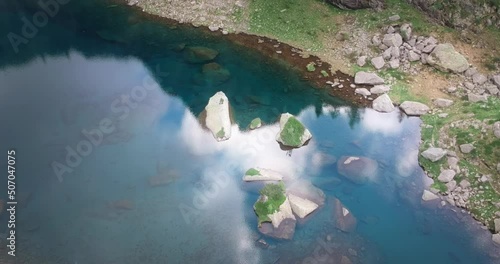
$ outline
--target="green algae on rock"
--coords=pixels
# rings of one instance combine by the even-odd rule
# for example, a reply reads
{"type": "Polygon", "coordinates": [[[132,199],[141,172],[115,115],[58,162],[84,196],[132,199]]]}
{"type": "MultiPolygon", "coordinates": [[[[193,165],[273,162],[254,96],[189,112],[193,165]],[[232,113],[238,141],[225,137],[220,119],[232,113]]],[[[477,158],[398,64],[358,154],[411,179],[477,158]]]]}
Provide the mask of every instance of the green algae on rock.
{"type": "MultiPolygon", "coordinates": [[[[254,205],[254,209],[258,217],[259,226],[264,222],[273,222],[269,216],[279,211],[280,207],[284,203],[286,199],[285,192],[285,187],[283,182],[276,184],[267,184],[264,188],[260,190],[260,196],[258,201],[254,205]]],[[[272,223],[275,227],[279,226],[279,223],[272,223]]]]}
{"type": "Polygon", "coordinates": [[[277,136],[276,140],[286,146],[291,147],[300,147],[304,145],[312,136],[309,130],[299,121],[292,115],[287,113],[281,115],[280,120],[280,131],[277,136]]]}

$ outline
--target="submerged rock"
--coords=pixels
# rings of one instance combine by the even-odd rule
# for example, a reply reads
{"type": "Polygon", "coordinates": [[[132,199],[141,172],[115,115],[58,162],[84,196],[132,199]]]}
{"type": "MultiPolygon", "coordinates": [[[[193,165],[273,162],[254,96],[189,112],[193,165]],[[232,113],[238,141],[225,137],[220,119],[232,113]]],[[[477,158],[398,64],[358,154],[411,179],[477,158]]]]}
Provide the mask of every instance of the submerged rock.
{"type": "Polygon", "coordinates": [[[196,46],[194,47],[189,47],[185,48],[184,53],[184,58],[187,62],[192,63],[205,63],[210,61],[214,59],[218,55],[218,51],[205,47],[196,46]]]}
{"type": "Polygon", "coordinates": [[[357,225],[357,220],[351,212],[341,203],[339,199],[335,198],[334,203],[334,214],[335,224],[336,228],[337,228],[344,232],[351,232],[355,230],[357,225]]]}
{"type": "Polygon", "coordinates": [[[134,205],[131,201],[127,200],[123,199],[125,200],[118,200],[110,202],[108,206],[109,208],[121,210],[130,210],[134,209],[134,205]]]}
{"type": "Polygon", "coordinates": [[[256,167],[258,168],[251,168],[247,170],[243,178],[244,181],[279,181],[283,179],[283,175],[282,175],[278,172],[272,170],[256,167]]]}
{"type": "Polygon", "coordinates": [[[461,73],[465,71],[469,68],[469,64],[465,57],[456,51],[452,45],[448,43],[440,44],[435,47],[432,52],[427,58],[427,62],[437,68],[444,71],[448,71],[456,73],[461,73]]]}
{"type": "Polygon", "coordinates": [[[378,163],[374,160],[364,157],[342,156],[337,163],[337,167],[339,174],[340,174],[355,183],[360,184],[365,184],[368,180],[373,179],[376,175],[378,167],[378,163]]]}
{"type": "Polygon", "coordinates": [[[306,142],[312,138],[310,131],[299,121],[292,115],[288,113],[283,113],[280,118],[280,132],[276,135],[276,140],[286,146],[293,147],[299,147],[303,146],[306,142]]]}
{"type": "Polygon", "coordinates": [[[178,178],[178,174],[174,171],[169,171],[164,173],[163,173],[149,178],[149,184],[151,187],[155,187],[160,186],[167,185],[171,183],[177,179],[178,178]]]}
{"type": "Polygon", "coordinates": [[[221,141],[229,139],[231,135],[231,123],[229,105],[229,100],[223,92],[220,91],[210,98],[208,103],[205,109],[206,113],[205,124],[207,128],[211,131],[214,137],[217,141],[221,141]]]}
{"type": "Polygon", "coordinates": [[[418,102],[408,101],[404,101],[400,106],[401,108],[407,115],[412,116],[417,116],[425,114],[430,110],[430,108],[424,104],[418,102]]]}
{"type": "Polygon", "coordinates": [[[260,118],[256,118],[252,120],[249,126],[250,129],[253,130],[258,128],[262,126],[262,122],[260,118]]]}
{"type": "Polygon", "coordinates": [[[228,70],[217,63],[214,62],[203,65],[202,70],[202,77],[204,82],[207,83],[215,85],[219,85],[225,82],[230,79],[231,74],[230,74],[229,70],[228,70]]]}
{"type": "Polygon", "coordinates": [[[318,204],[315,203],[309,200],[296,196],[292,194],[288,194],[288,196],[289,202],[293,212],[299,217],[302,218],[306,217],[308,215],[314,211],[318,208],[318,204]]]}
{"type": "Polygon", "coordinates": [[[422,200],[425,201],[430,201],[435,200],[440,198],[435,194],[427,190],[424,190],[422,197],[422,200]]]}
{"type": "Polygon", "coordinates": [[[288,218],[281,221],[280,225],[276,228],[270,223],[264,223],[258,228],[261,233],[267,236],[279,239],[284,239],[288,240],[292,239],[295,231],[296,225],[296,221],[297,220],[288,218]]]}

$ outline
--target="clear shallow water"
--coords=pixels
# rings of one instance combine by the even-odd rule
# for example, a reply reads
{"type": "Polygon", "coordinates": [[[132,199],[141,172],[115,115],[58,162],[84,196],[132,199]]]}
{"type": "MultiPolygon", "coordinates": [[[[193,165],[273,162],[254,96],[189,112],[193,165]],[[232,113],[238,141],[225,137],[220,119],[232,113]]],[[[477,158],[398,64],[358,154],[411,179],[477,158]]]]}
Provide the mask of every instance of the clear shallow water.
{"type": "MultiPolygon", "coordinates": [[[[18,161],[18,197],[30,197],[18,211],[18,256],[34,256],[27,263],[321,263],[315,252],[319,250],[332,263],[338,262],[343,255],[358,263],[498,263],[487,255],[494,252],[489,233],[483,230],[467,215],[420,204],[420,198],[423,187],[422,172],[417,163],[420,120],[396,113],[382,114],[366,109],[351,108],[312,89],[284,67],[241,48],[191,29],[167,29],[151,22],[133,22],[136,27],[124,24],[134,14],[121,11],[120,7],[101,7],[88,10],[76,3],[59,13],[26,45],[21,45],[19,54],[14,54],[8,43],[2,42],[0,81],[0,118],[6,125],[2,131],[1,149],[16,148],[18,161]],[[299,222],[292,242],[264,238],[272,247],[263,250],[254,242],[260,238],[252,205],[257,199],[259,186],[243,183],[241,178],[245,169],[256,166],[271,168],[286,174],[286,187],[297,188],[313,184],[326,194],[326,204],[304,222],[299,222]],[[231,71],[231,79],[221,86],[197,85],[194,80],[201,66],[184,63],[181,54],[169,48],[181,43],[213,47],[222,52],[216,61],[231,71]],[[210,96],[219,90],[227,94],[234,109],[236,121],[231,139],[217,144],[210,133],[199,126],[197,118],[210,96]],[[279,127],[275,122],[280,112],[295,113],[314,135],[308,146],[286,153],[274,140],[279,127]],[[338,174],[335,163],[325,162],[324,157],[337,159],[345,155],[359,155],[377,160],[380,170],[366,185],[353,184],[338,174]],[[65,164],[68,148],[76,149],[79,143],[87,139],[81,132],[96,129],[103,120],[110,120],[113,128],[100,143],[59,179],[51,166],[54,161],[65,164]],[[359,219],[356,231],[348,234],[336,231],[333,222],[333,200],[336,196],[359,219]],[[153,188],[149,186],[149,177],[166,174],[174,170],[178,176],[171,184],[153,188]],[[245,129],[249,121],[258,115],[267,123],[263,128],[250,132],[245,129]],[[126,200],[132,204],[132,210],[117,209],[112,203],[119,200],[126,200]],[[247,98],[249,94],[259,97],[259,103],[247,98]],[[140,99],[125,103],[127,97],[140,99]],[[103,28],[108,32],[103,40],[103,28]]],[[[21,8],[26,16],[38,9],[16,4],[2,10],[2,33],[20,28],[17,14],[12,7],[21,8]]],[[[5,233],[6,224],[1,225],[0,232],[5,233]]],[[[78,4],[92,6],[91,2],[78,4]]],[[[6,215],[0,217],[4,224],[6,215]]]]}

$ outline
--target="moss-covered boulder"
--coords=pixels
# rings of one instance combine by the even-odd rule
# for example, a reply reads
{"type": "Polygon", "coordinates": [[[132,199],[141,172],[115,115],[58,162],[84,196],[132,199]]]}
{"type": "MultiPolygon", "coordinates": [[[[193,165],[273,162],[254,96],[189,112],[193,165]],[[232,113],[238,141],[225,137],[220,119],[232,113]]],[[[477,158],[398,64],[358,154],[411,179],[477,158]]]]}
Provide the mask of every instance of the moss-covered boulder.
{"type": "Polygon", "coordinates": [[[205,63],[213,60],[218,55],[218,51],[215,50],[210,48],[198,46],[193,46],[195,47],[188,47],[184,49],[184,58],[187,62],[192,63],[205,63]]]}
{"type": "Polygon", "coordinates": [[[251,130],[256,129],[262,126],[262,122],[260,118],[256,118],[252,120],[249,126],[249,127],[251,130]]]}
{"type": "Polygon", "coordinates": [[[296,220],[285,192],[285,187],[283,182],[276,184],[267,184],[260,192],[260,196],[258,200],[254,205],[254,210],[258,218],[259,229],[262,233],[278,238],[291,239],[295,230],[295,226],[296,220]],[[271,222],[272,226],[262,224],[271,222]]]}
{"type": "Polygon", "coordinates": [[[299,147],[303,146],[306,142],[312,138],[310,131],[299,121],[292,115],[288,113],[283,113],[280,118],[280,132],[276,135],[276,140],[282,144],[289,147],[299,147]]]}

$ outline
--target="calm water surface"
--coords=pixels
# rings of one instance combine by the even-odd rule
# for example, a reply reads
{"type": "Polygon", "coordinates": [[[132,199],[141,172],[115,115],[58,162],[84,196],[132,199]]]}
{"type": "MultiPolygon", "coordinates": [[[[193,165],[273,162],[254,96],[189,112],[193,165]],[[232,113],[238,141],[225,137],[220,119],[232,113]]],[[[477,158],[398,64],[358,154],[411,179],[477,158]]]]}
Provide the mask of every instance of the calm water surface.
{"type": "MultiPolygon", "coordinates": [[[[312,88],[284,65],[195,29],[169,27],[141,19],[122,7],[89,1],[75,1],[63,6],[26,44],[20,44],[17,54],[5,36],[0,43],[0,118],[2,125],[0,146],[3,152],[12,147],[17,150],[18,199],[17,256],[29,263],[339,263],[343,255],[355,263],[500,263],[490,256],[499,253],[490,240],[491,235],[458,209],[422,204],[420,197],[425,186],[423,173],[417,162],[420,120],[396,112],[385,114],[353,107],[312,88]],[[299,221],[293,241],[282,241],[264,237],[257,231],[257,220],[252,207],[258,196],[259,184],[242,183],[243,171],[256,165],[284,173],[286,186],[312,195],[316,187],[326,195],[325,204],[305,221],[299,221]],[[230,140],[217,143],[209,132],[200,127],[198,117],[210,97],[220,89],[226,93],[234,110],[235,122],[230,140]],[[201,75],[201,64],[187,64],[178,48],[181,43],[190,46],[203,45],[220,51],[215,61],[230,71],[231,78],[221,85],[204,81],[201,75]],[[314,139],[305,147],[288,152],[280,149],[274,138],[280,127],[275,121],[283,111],[295,114],[311,131],[314,139]],[[347,155],[363,156],[376,160],[379,165],[378,173],[363,185],[354,184],[338,174],[335,160],[347,155]],[[333,198],[339,198],[358,220],[357,230],[349,234],[335,229],[333,212],[333,198]],[[169,185],[150,187],[151,176],[177,175],[169,185]],[[260,116],[266,125],[252,132],[246,129],[250,120],[260,116]],[[256,241],[263,237],[270,246],[263,249],[256,241]],[[89,145],[88,133],[94,135],[95,145],[89,145]],[[68,158],[75,149],[84,155],[68,158]],[[95,136],[96,129],[101,129],[103,137],[95,136]]],[[[1,36],[11,33],[21,34],[23,16],[29,19],[41,9],[28,1],[7,1],[0,4],[1,36]]],[[[2,214],[0,232],[5,235],[7,217],[2,214]]],[[[6,251],[0,251],[6,264],[6,251]]]]}

